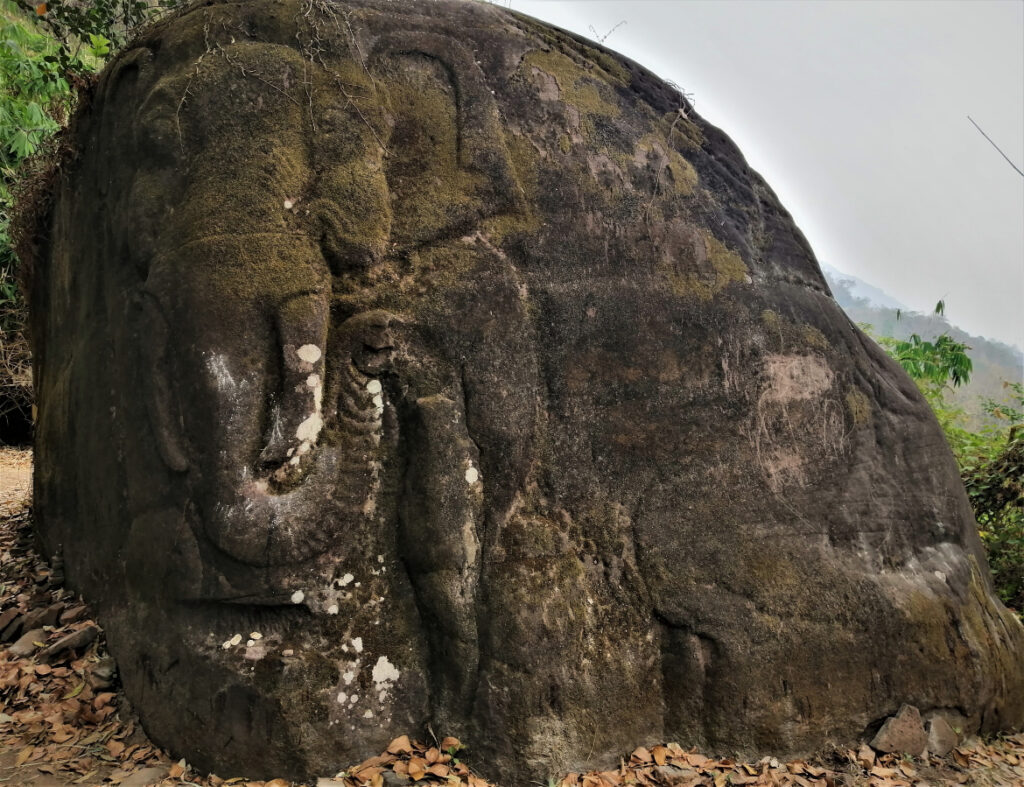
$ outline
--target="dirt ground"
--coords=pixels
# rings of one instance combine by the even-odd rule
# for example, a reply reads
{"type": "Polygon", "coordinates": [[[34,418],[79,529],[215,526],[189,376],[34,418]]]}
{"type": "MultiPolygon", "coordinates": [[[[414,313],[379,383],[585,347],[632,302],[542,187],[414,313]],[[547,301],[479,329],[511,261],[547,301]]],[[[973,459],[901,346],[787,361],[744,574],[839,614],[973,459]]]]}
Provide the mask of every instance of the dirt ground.
{"type": "MultiPolygon", "coordinates": [[[[62,568],[48,565],[35,551],[31,530],[31,451],[0,448],[0,785],[32,785],[39,787],[87,785],[219,787],[228,783],[242,787],[291,787],[286,780],[252,781],[241,775],[220,776],[198,773],[150,743],[122,696],[113,659],[107,654],[103,632],[84,603],[63,586],[62,568]]],[[[988,741],[967,740],[945,757],[914,758],[877,754],[864,744],[857,749],[837,749],[810,760],[781,762],[771,758],[745,763],[688,750],[671,743],[623,754],[619,768],[599,773],[566,775],[540,787],[615,787],[619,785],[646,785],[650,787],[726,787],[730,785],[763,785],[767,787],[931,787],[965,784],[980,787],[1024,787],[1024,733],[988,741]]],[[[461,751],[459,742],[452,738],[424,743],[401,735],[379,756],[316,782],[317,787],[392,787],[396,785],[460,785],[496,787],[471,772],[472,752],[461,751]]],[[[520,787],[517,782],[505,781],[501,787],[520,787]]]]}
{"type": "Polygon", "coordinates": [[[6,517],[19,512],[27,505],[31,496],[32,472],[32,454],[30,450],[0,447],[0,517],[6,517]]]}

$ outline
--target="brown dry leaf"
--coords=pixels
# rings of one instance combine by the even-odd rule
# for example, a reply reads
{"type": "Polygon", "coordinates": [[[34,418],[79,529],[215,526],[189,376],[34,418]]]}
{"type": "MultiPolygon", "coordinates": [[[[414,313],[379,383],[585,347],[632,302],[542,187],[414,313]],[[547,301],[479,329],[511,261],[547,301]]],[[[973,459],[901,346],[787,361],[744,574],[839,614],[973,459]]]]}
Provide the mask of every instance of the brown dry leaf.
{"type": "Polygon", "coordinates": [[[462,748],[462,744],[456,737],[448,736],[442,740],[440,748],[444,751],[449,752],[452,750],[458,750],[462,748]]]}
{"type": "Polygon", "coordinates": [[[631,754],[630,761],[634,763],[650,763],[652,760],[652,756],[649,750],[642,746],[635,749],[631,754]]]}
{"type": "Polygon", "coordinates": [[[395,754],[395,755],[412,752],[412,746],[409,737],[406,735],[402,735],[391,742],[386,751],[391,754],[395,754]]]}
{"type": "Polygon", "coordinates": [[[33,753],[35,747],[31,746],[27,746],[20,751],[16,759],[16,765],[21,766],[27,762],[33,753]]]}
{"type": "Polygon", "coordinates": [[[289,782],[283,779],[275,779],[265,783],[265,787],[289,787],[289,782]]]}
{"type": "Polygon", "coordinates": [[[894,776],[898,773],[895,769],[879,766],[875,766],[870,769],[870,775],[887,779],[894,776]]]}
{"type": "Polygon", "coordinates": [[[699,769],[704,767],[704,766],[712,761],[708,758],[696,753],[685,753],[682,758],[691,766],[699,769]]]}
{"type": "Polygon", "coordinates": [[[916,770],[910,763],[904,762],[899,763],[899,768],[903,773],[904,775],[910,778],[914,778],[917,774],[916,770]]]}
{"type": "Polygon", "coordinates": [[[856,762],[867,771],[874,766],[876,757],[874,750],[870,748],[867,744],[862,744],[859,749],[856,755],[856,762]]]}
{"type": "Polygon", "coordinates": [[[427,769],[427,773],[436,776],[443,778],[447,778],[451,773],[451,769],[446,764],[438,762],[438,763],[433,764],[427,769]]]}
{"type": "Polygon", "coordinates": [[[436,763],[440,760],[441,756],[440,750],[434,747],[432,747],[426,751],[424,757],[428,763],[432,764],[436,763]]]}
{"type": "Polygon", "coordinates": [[[114,757],[119,757],[125,752],[125,746],[122,742],[115,740],[109,740],[105,746],[109,753],[114,757]]]}
{"type": "Polygon", "coordinates": [[[423,778],[426,773],[428,764],[425,759],[418,757],[411,757],[408,763],[408,775],[415,781],[423,778]]]}
{"type": "Polygon", "coordinates": [[[670,753],[668,749],[665,746],[660,745],[652,747],[651,754],[656,764],[660,766],[666,765],[668,757],[670,753]]]}

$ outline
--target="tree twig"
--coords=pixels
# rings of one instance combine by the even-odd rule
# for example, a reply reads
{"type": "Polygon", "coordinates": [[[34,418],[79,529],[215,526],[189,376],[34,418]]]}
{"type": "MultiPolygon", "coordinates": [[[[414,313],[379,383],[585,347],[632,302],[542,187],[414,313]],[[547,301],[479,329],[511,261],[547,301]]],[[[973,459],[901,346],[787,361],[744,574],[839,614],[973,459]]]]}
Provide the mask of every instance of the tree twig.
{"type": "Polygon", "coordinates": [[[969,115],[967,118],[975,127],[1003,157],[1020,175],[1024,176],[1024,172],[1012,162],[1012,161],[981,128],[969,115]]]}

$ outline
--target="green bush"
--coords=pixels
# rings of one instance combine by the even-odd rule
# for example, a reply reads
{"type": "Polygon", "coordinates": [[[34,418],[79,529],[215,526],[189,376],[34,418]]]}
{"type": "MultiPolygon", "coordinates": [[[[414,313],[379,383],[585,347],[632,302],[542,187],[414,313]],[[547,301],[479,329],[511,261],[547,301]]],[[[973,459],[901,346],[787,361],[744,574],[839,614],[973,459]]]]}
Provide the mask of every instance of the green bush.
{"type": "Polygon", "coordinates": [[[26,172],[26,163],[61,126],[71,108],[72,91],[59,66],[59,45],[21,17],[11,2],[0,4],[0,83],[5,87],[0,93],[0,427],[6,426],[9,420],[27,420],[32,399],[30,357],[24,329],[26,312],[18,284],[18,259],[13,249],[11,225],[15,193],[26,172]]]}

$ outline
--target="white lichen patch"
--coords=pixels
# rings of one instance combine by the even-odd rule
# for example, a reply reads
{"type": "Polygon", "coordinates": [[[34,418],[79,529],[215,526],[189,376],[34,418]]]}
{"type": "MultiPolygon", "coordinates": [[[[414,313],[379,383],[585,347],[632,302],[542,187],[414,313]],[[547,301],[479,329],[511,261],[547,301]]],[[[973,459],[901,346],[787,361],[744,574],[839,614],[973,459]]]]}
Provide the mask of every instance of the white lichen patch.
{"type": "Polygon", "coordinates": [[[338,604],[331,604],[326,610],[328,615],[337,615],[339,612],[339,608],[338,604]]]}
{"type": "Polygon", "coordinates": [[[302,603],[305,598],[305,593],[301,590],[297,590],[290,596],[292,604],[298,604],[302,603]]]}
{"type": "Polygon", "coordinates": [[[230,640],[231,646],[236,646],[241,643],[242,637],[240,634],[235,634],[230,640]]]}
{"type": "Polygon", "coordinates": [[[320,375],[314,373],[307,376],[306,383],[307,387],[315,389],[320,386],[322,382],[320,375]]]}
{"type": "Polygon", "coordinates": [[[347,670],[342,676],[343,679],[346,685],[351,685],[358,673],[354,670],[347,670]]]}
{"type": "Polygon", "coordinates": [[[314,443],[323,427],[324,423],[320,412],[316,411],[300,424],[296,431],[296,437],[299,441],[314,443]]]}
{"type": "Polygon", "coordinates": [[[361,653],[363,650],[363,642],[361,637],[354,637],[351,642],[352,646],[356,653],[361,653]]]}
{"type": "Polygon", "coordinates": [[[348,701],[348,696],[346,692],[340,692],[337,696],[337,702],[340,704],[344,704],[348,701]]]}
{"type": "Polygon", "coordinates": [[[363,715],[364,718],[369,719],[373,718],[374,715],[373,712],[374,711],[367,709],[363,715]]]}
{"type": "Polygon", "coordinates": [[[296,354],[300,360],[306,363],[315,364],[321,357],[322,353],[319,347],[313,344],[304,344],[296,350],[296,354]]]}
{"type": "Polygon", "coordinates": [[[471,463],[465,472],[465,479],[468,484],[474,484],[478,482],[479,478],[479,471],[471,463]]]}
{"type": "Polygon", "coordinates": [[[380,656],[372,671],[372,678],[375,684],[380,688],[382,684],[392,683],[398,680],[400,676],[400,672],[389,660],[386,656],[380,656]]]}
{"type": "Polygon", "coordinates": [[[344,587],[351,583],[354,579],[354,577],[351,573],[347,573],[336,581],[339,587],[344,587]]]}
{"type": "Polygon", "coordinates": [[[367,392],[372,395],[376,395],[382,393],[382,387],[381,382],[377,379],[372,379],[367,382],[366,387],[367,392]]]}

